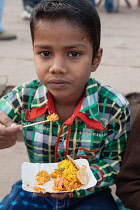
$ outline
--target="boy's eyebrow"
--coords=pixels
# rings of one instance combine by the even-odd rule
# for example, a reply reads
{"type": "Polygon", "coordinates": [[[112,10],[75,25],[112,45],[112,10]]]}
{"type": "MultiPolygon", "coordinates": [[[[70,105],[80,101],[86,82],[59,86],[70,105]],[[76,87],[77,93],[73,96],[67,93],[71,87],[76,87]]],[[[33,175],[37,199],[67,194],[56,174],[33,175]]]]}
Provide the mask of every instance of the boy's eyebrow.
{"type": "Polygon", "coordinates": [[[34,48],[42,48],[40,49],[52,48],[50,46],[46,45],[35,45],[34,48]]]}
{"type": "MultiPolygon", "coordinates": [[[[69,46],[65,46],[64,48],[68,49],[81,47],[82,48],[86,48],[86,45],[80,43],[80,44],[71,45],[69,46]]],[[[38,45],[38,44],[34,46],[34,48],[47,49],[51,49],[52,47],[48,45],[38,45]]]]}
{"type": "Polygon", "coordinates": [[[86,48],[86,45],[79,43],[81,44],[70,45],[72,46],[67,46],[65,47],[69,49],[72,48],[78,48],[79,47],[86,48]]]}

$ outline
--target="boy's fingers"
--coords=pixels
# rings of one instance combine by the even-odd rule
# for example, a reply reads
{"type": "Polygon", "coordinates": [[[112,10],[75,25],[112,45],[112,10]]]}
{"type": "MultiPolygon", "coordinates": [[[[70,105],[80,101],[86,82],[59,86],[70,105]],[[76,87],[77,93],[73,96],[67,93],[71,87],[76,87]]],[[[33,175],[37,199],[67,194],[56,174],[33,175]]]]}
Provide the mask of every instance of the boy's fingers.
{"type": "Polygon", "coordinates": [[[41,197],[50,197],[50,193],[44,193],[46,194],[40,193],[33,193],[34,196],[41,197]]]}
{"type": "Polygon", "coordinates": [[[88,188],[87,191],[92,192],[94,189],[94,187],[90,187],[92,188],[88,188]]]}
{"type": "Polygon", "coordinates": [[[23,130],[23,126],[19,125],[16,125],[12,127],[7,127],[3,125],[0,123],[0,135],[9,136],[19,132],[22,130],[23,130]]]}
{"type": "Polygon", "coordinates": [[[5,126],[0,123],[0,134],[4,134],[5,130],[5,126]]]}
{"type": "Polygon", "coordinates": [[[13,123],[9,126],[12,127],[13,127],[17,125],[16,123],[13,123]]]}
{"type": "Polygon", "coordinates": [[[5,114],[4,112],[0,112],[0,123],[5,126],[7,127],[12,126],[10,125],[14,123],[12,119],[5,114]]]}
{"type": "Polygon", "coordinates": [[[1,112],[0,113],[0,149],[3,149],[8,148],[16,144],[16,141],[20,131],[23,130],[23,126],[22,125],[18,125],[15,123],[14,123],[12,119],[8,117],[5,113],[1,112]]]}
{"type": "Polygon", "coordinates": [[[69,193],[67,192],[63,193],[51,193],[51,197],[53,197],[53,198],[58,200],[62,200],[67,197],[69,193]]]}
{"type": "Polygon", "coordinates": [[[13,140],[9,141],[3,141],[2,143],[0,138],[0,149],[3,149],[8,148],[15,145],[16,143],[16,141],[15,140],[11,141],[13,140]]]}
{"type": "Polygon", "coordinates": [[[44,193],[46,194],[40,193],[34,193],[33,192],[34,196],[41,197],[50,197],[50,196],[56,199],[61,200],[68,196],[68,193],[44,193]]]}

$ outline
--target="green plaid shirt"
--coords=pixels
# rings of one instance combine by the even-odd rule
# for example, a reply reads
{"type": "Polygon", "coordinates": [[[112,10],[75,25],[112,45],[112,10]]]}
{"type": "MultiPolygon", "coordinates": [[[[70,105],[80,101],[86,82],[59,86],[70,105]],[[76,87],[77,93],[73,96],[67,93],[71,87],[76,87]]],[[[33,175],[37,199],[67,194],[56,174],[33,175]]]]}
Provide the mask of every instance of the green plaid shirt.
{"type": "MultiPolygon", "coordinates": [[[[98,182],[95,190],[100,190],[113,184],[115,175],[118,173],[123,154],[125,149],[128,136],[130,129],[130,115],[129,104],[126,98],[112,88],[104,85],[95,80],[96,79],[89,78],[86,87],[85,94],[74,111],[73,115],[62,124],[58,121],[26,127],[23,132],[24,137],[30,161],[34,163],[38,162],[41,163],[57,162],[65,159],[67,154],[71,156],[73,159],[80,158],[86,158],[89,162],[92,171],[98,182]]],[[[47,116],[55,112],[52,96],[48,91],[45,86],[41,84],[39,80],[33,80],[33,81],[18,87],[11,91],[0,100],[0,110],[4,112],[16,122],[24,125],[32,123],[34,121],[38,121],[45,120],[47,116]]],[[[75,191],[71,196],[78,197],[85,196],[90,193],[84,189],[79,191],[75,191]]]]}

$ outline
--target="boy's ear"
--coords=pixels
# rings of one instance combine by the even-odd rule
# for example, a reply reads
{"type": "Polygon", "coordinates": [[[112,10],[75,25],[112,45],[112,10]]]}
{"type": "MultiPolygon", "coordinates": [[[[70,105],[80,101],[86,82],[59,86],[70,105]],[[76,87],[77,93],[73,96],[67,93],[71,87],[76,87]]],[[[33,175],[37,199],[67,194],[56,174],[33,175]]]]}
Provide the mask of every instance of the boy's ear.
{"type": "Polygon", "coordinates": [[[99,65],[101,61],[103,50],[102,48],[99,48],[98,53],[96,54],[92,64],[92,72],[95,72],[99,65]]]}

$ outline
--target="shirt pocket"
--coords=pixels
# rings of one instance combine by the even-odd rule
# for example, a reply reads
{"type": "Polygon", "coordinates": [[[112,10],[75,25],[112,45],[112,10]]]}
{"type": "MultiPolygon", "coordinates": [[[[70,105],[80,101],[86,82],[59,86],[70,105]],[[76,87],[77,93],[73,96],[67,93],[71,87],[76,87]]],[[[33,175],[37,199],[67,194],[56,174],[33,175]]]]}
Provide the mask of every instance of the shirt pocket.
{"type": "Polygon", "coordinates": [[[76,158],[82,158],[80,157],[88,159],[90,159],[88,158],[92,159],[98,156],[101,152],[103,148],[103,146],[100,148],[92,150],[80,147],[78,149],[76,158]]]}
{"type": "Polygon", "coordinates": [[[95,158],[97,158],[98,159],[104,147],[105,142],[107,134],[107,131],[102,131],[94,129],[95,130],[86,129],[84,128],[81,134],[81,138],[80,140],[76,158],[85,158],[89,160],[89,162],[95,158]]]}

